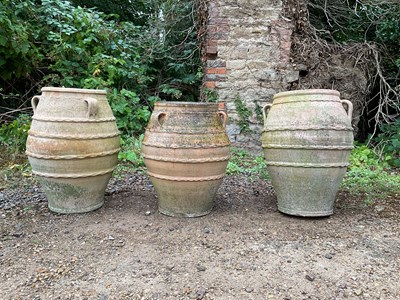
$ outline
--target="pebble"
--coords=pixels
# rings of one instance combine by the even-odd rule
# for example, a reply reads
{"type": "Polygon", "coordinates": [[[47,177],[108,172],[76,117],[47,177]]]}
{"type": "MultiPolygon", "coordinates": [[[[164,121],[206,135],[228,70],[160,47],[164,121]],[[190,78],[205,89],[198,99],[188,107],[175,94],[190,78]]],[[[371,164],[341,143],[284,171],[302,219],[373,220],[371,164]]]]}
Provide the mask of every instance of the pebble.
{"type": "Polygon", "coordinates": [[[203,232],[207,234],[209,234],[211,232],[209,228],[205,227],[207,228],[204,228],[203,232]]]}
{"type": "Polygon", "coordinates": [[[200,299],[199,300],[203,299],[206,293],[206,289],[204,287],[200,287],[196,292],[196,299],[200,299]]]}
{"type": "Polygon", "coordinates": [[[197,271],[202,272],[206,271],[206,267],[202,265],[198,265],[196,266],[197,270],[197,271]]]}
{"type": "Polygon", "coordinates": [[[254,291],[254,288],[250,287],[246,287],[245,290],[247,293],[250,293],[254,291]]]}
{"type": "Polygon", "coordinates": [[[361,289],[357,289],[354,291],[357,296],[360,296],[362,294],[362,290],[361,289]]]}
{"type": "Polygon", "coordinates": [[[151,215],[151,211],[146,211],[145,214],[147,216],[151,215]]]}
{"type": "Polygon", "coordinates": [[[311,282],[315,280],[315,277],[313,275],[307,274],[306,274],[305,278],[310,281],[311,281],[311,282]]]}
{"type": "Polygon", "coordinates": [[[325,257],[327,259],[331,259],[334,257],[330,254],[325,254],[324,258],[325,257]]]}

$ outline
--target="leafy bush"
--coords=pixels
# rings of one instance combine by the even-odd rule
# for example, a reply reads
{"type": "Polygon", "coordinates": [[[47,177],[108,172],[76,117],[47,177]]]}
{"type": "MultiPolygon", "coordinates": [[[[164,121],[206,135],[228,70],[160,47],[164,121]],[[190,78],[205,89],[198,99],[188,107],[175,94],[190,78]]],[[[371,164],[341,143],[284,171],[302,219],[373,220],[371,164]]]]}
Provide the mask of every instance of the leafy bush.
{"type": "Polygon", "coordinates": [[[374,202],[374,199],[383,199],[389,195],[400,193],[400,174],[394,170],[391,170],[387,162],[382,162],[377,154],[371,149],[364,145],[358,145],[352,152],[350,158],[350,166],[342,184],[342,188],[350,192],[350,194],[359,195],[361,194],[366,196],[366,202],[370,204],[374,202]]]}
{"type": "MultiPolygon", "coordinates": [[[[104,6],[101,1],[73,1],[79,4],[98,5],[106,11],[112,6],[118,8],[124,22],[119,21],[117,14],[108,15],[94,8],[86,8],[72,5],[70,1],[52,0],[0,0],[0,83],[3,87],[0,96],[0,117],[4,112],[17,111],[29,107],[29,100],[43,86],[57,86],[96,89],[104,89],[108,91],[110,104],[117,119],[118,126],[125,137],[142,133],[150,115],[154,100],[197,100],[202,77],[201,66],[193,8],[194,1],[168,1],[156,0],[149,3],[139,0],[126,2],[128,9],[117,0],[104,6]],[[134,16],[141,16],[137,21],[134,16]],[[126,11],[132,12],[131,17],[126,11]]],[[[10,118],[7,123],[12,124],[10,118]]]]}
{"type": "Polygon", "coordinates": [[[397,119],[394,123],[388,124],[381,124],[380,127],[381,132],[373,139],[379,152],[380,156],[384,161],[389,163],[391,166],[395,167],[400,168],[400,119],[397,119]]]}
{"type": "Polygon", "coordinates": [[[29,129],[30,129],[30,118],[27,114],[22,114],[16,119],[8,124],[2,124],[0,128],[0,145],[6,146],[8,149],[10,154],[16,155],[16,154],[24,152],[29,129]]]}

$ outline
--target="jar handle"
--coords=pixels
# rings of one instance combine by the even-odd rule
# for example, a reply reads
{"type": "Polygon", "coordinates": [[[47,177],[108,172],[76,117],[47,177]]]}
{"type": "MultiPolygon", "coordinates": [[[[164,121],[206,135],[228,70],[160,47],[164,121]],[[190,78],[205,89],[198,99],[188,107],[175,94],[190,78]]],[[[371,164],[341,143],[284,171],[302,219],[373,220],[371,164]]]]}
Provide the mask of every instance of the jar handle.
{"type": "Polygon", "coordinates": [[[267,103],[266,106],[265,104],[262,110],[264,123],[265,125],[266,121],[267,115],[269,110],[271,109],[272,105],[271,103],[267,103]]]}
{"type": "Polygon", "coordinates": [[[351,124],[352,119],[353,109],[353,105],[351,101],[347,100],[341,100],[342,106],[344,103],[347,107],[347,112],[348,118],[351,124]]]}
{"type": "Polygon", "coordinates": [[[35,112],[40,99],[40,96],[34,96],[31,100],[31,104],[34,114],[35,112]]]}
{"type": "Polygon", "coordinates": [[[227,115],[224,111],[218,111],[217,113],[221,118],[223,123],[223,127],[226,128],[228,116],[227,115]]]}
{"type": "Polygon", "coordinates": [[[97,99],[93,98],[85,98],[84,100],[87,104],[87,110],[86,117],[89,118],[92,116],[96,115],[98,110],[98,103],[97,99]]]}
{"type": "Polygon", "coordinates": [[[159,126],[162,126],[167,115],[167,113],[165,112],[161,112],[157,114],[156,117],[157,122],[159,126]]]}

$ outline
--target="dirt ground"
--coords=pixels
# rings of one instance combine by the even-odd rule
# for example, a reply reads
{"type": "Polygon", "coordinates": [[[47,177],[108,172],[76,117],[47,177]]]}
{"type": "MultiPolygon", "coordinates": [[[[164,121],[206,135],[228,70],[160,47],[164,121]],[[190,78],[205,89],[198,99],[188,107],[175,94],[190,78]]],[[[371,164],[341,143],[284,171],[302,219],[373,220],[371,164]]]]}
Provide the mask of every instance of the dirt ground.
{"type": "Polygon", "coordinates": [[[0,299],[100,299],[350,299],[400,299],[400,252],[399,199],[388,198],[367,207],[362,199],[351,198],[342,193],[338,195],[334,216],[322,218],[296,218],[277,212],[275,195],[269,182],[238,176],[226,177],[218,193],[213,212],[205,217],[187,219],[167,217],[158,213],[155,193],[146,176],[134,172],[109,184],[104,207],[86,214],[62,215],[49,212],[45,198],[38,186],[0,191],[0,299]]]}

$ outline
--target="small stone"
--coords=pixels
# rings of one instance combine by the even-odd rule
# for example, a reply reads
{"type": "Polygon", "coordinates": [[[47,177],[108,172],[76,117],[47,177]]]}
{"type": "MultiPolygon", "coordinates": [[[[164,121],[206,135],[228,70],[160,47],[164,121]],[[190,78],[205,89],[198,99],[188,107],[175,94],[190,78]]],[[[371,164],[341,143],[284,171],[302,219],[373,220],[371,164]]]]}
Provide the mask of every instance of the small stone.
{"type": "Polygon", "coordinates": [[[246,287],[245,290],[247,293],[250,293],[254,291],[254,288],[250,287],[246,287]]]}
{"type": "Polygon", "coordinates": [[[196,299],[200,300],[203,299],[206,293],[206,289],[204,287],[200,287],[196,292],[196,299]]]}
{"type": "Polygon", "coordinates": [[[115,240],[115,238],[113,236],[109,235],[108,240],[115,240]]]}
{"type": "Polygon", "coordinates": [[[323,256],[327,259],[331,259],[334,257],[330,254],[326,254],[323,256]]]}
{"type": "Polygon", "coordinates": [[[209,228],[205,227],[207,228],[204,228],[203,232],[207,234],[209,234],[211,232],[209,228]]]}
{"type": "Polygon", "coordinates": [[[361,289],[357,289],[354,291],[357,296],[360,296],[362,294],[362,290],[361,289]]]}
{"type": "Polygon", "coordinates": [[[311,282],[315,280],[315,277],[312,275],[306,274],[305,278],[310,281],[311,281],[311,282]]]}
{"type": "Polygon", "coordinates": [[[176,267],[173,265],[168,265],[166,268],[167,270],[171,271],[176,267]]]}
{"type": "Polygon", "coordinates": [[[202,272],[204,272],[206,269],[206,267],[201,265],[197,265],[197,267],[196,265],[197,271],[202,272]]]}
{"type": "Polygon", "coordinates": [[[151,215],[151,211],[146,211],[145,214],[147,216],[151,215]]]}
{"type": "Polygon", "coordinates": [[[106,295],[102,294],[99,295],[99,300],[107,300],[108,298],[106,295]]]}

